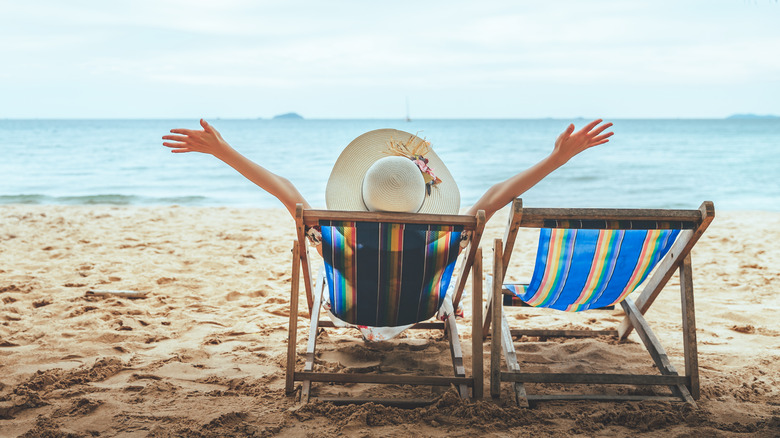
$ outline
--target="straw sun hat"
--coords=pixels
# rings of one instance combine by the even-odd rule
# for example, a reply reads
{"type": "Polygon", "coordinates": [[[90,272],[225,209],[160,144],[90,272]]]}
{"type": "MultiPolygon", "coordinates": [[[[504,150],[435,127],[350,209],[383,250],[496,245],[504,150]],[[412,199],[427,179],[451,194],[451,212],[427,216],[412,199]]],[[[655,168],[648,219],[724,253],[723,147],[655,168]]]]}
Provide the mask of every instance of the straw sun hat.
{"type": "Polygon", "coordinates": [[[410,212],[444,214],[458,214],[460,203],[459,189],[449,171],[427,142],[410,133],[392,129],[379,129],[362,134],[346,146],[335,163],[326,187],[326,208],[333,210],[410,212]]]}

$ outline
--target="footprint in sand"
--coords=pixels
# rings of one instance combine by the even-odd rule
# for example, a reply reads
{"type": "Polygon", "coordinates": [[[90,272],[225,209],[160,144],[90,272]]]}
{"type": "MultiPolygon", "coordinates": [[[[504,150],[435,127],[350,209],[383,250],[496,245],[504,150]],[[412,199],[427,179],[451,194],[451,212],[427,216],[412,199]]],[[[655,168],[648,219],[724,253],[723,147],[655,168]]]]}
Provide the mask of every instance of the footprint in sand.
{"type": "Polygon", "coordinates": [[[539,343],[523,342],[521,343],[515,344],[515,348],[517,352],[524,353],[539,353],[542,349],[542,345],[539,343]]]}
{"type": "Polygon", "coordinates": [[[42,300],[33,301],[32,306],[35,308],[39,308],[48,305],[52,304],[52,301],[47,299],[40,299],[42,300]]]}
{"type": "Polygon", "coordinates": [[[320,360],[325,363],[336,364],[341,368],[345,368],[353,372],[366,372],[371,371],[379,367],[385,357],[383,353],[366,348],[362,346],[355,345],[351,345],[337,350],[323,351],[320,355],[320,360]]]}
{"type": "Polygon", "coordinates": [[[267,306],[267,312],[274,315],[285,317],[289,317],[290,313],[288,307],[284,306],[267,306]]]}
{"type": "Polygon", "coordinates": [[[161,277],[156,280],[156,283],[159,285],[169,284],[170,283],[176,281],[176,278],[168,277],[161,277]]]}
{"type": "Polygon", "coordinates": [[[745,325],[735,325],[731,327],[731,330],[741,333],[748,334],[753,334],[756,332],[756,328],[752,325],[749,324],[745,325]]]}
{"type": "Polygon", "coordinates": [[[249,293],[248,296],[252,298],[265,297],[267,296],[268,292],[265,290],[257,290],[249,293]]]}
{"type": "Polygon", "coordinates": [[[67,318],[71,318],[76,317],[88,312],[98,309],[98,307],[92,306],[84,306],[73,310],[68,316],[67,314],[67,318]]]}
{"type": "Polygon", "coordinates": [[[234,291],[229,293],[225,296],[226,301],[236,301],[242,298],[243,296],[240,292],[234,291]]]}
{"type": "Polygon", "coordinates": [[[60,360],[66,361],[67,360],[82,359],[83,357],[83,356],[76,354],[71,354],[69,355],[63,356],[60,360]]]}

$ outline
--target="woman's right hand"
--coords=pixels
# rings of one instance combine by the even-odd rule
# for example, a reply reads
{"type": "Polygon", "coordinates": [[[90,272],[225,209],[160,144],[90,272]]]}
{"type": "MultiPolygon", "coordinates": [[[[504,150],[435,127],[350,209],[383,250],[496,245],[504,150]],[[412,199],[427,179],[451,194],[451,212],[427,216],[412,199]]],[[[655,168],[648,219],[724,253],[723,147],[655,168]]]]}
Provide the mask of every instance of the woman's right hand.
{"type": "Polygon", "coordinates": [[[176,153],[199,152],[213,155],[218,158],[231,150],[231,146],[221,137],[220,133],[203,119],[199,119],[203,130],[179,129],[170,129],[171,135],[165,135],[161,138],[168,141],[162,142],[164,146],[171,148],[171,152],[176,153]]]}

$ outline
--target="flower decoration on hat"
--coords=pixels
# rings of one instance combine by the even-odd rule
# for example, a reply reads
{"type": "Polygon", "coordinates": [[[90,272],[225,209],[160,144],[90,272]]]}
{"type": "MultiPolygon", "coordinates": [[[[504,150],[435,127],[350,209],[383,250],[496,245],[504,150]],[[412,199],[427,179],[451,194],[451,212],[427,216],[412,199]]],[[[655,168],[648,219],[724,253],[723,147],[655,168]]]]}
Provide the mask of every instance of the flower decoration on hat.
{"type": "Polygon", "coordinates": [[[406,142],[397,141],[391,138],[388,143],[388,149],[385,153],[395,156],[402,156],[410,159],[413,163],[417,165],[421,172],[425,182],[427,195],[431,195],[431,187],[443,181],[435,175],[433,169],[428,166],[429,161],[425,156],[430,150],[430,142],[412,135],[406,142]]]}

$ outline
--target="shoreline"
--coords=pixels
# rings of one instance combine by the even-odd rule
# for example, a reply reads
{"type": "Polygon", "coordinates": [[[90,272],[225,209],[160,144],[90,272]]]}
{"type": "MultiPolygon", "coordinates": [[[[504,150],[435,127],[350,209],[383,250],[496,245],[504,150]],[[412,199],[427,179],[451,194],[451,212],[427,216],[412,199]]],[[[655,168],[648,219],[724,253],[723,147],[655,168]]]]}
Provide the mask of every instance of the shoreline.
{"type": "MultiPolygon", "coordinates": [[[[38,208],[74,208],[117,209],[163,209],[170,208],[193,209],[219,209],[263,211],[273,212],[286,210],[279,201],[273,200],[278,206],[271,207],[267,206],[232,205],[194,205],[175,203],[150,203],[146,204],[120,203],[60,203],[18,202],[0,202],[0,208],[21,208],[25,207],[38,208]]],[[[750,214],[754,213],[763,214],[780,214],[780,209],[776,210],[743,208],[735,209],[719,209],[716,202],[716,215],[724,214],[729,215],[750,214]]],[[[658,206],[640,207],[632,206],[622,207],[595,205],[574,206],[571,208],[621,208],[640,209],[644,208],[651,209],[697,209],[701,203],[683,206],[667,207],[658,206]]],[[[564,205],[539,205],[533,204],[526,207],[541,208],[561,207],[564,205]]],[[[113,197],[133,197],[137,195],[95,195],[96,198],[113,197]]],[[[47,195],[2,195],[0,198],[5,197],[45,196],[47,195]]],[[[501,215],[509,207],[505,207],[495,214],[501,215]]],[[[465,211],[468,205],[461,207],[461,215],[465,211]]],[[[324,209],[324,206],[316,205],[314,209],[324,209]]],[[[190,198],[188,195],[181,198],[190,198]]],[[[92,197],[90,194],[84,197],[92,197]]]]}
{"type": "MultiPolygon", "coordinates": [[[[676,403],[546,403],[528,411],[511,407],[508,385],[496,405],[488,399],[470,404],[451,399],[445,388],[430,395],[440,397],[437,407],[395,411],[373,405],[339,407],[317,404],[302,407],[283,395],[289,297],[290,250],[295,235],[292,217],[284,209],[221,207],[3,204],[0,208],[0,428],[10,435],[58,433],[109,436],[243,436],[248,434],[290,436],[314,434],[357,436],[402,435],[411,427],[426,436],[478,433],[493,436],[512,434],[662,435],[701,434],[773,436],[780,426],[780,333],[776,321],[780,297],[780,212],[716,211],[716,218],[692,253],[702,397],[697,411],[676,403]],[[148,291],[144,299],[85,296],[91,289],[148,291]]],[[[609,371],[617,360],[625,365],[653,372],[653,366],[634,334],[621,346],[606,340],[527,342],[526,363],[555,359],[564,365],[609,371]]],[[[679,283],[675,274],[646,316],[677,369],[681,368],[679,283]]],[[[359,342],[350,330],[336,330],[320,337],[323,363],[333,368],[365,367],[366,357],[387,356],[389,351],[359,342]]],[[[597,329],[612,328],[622,312],[570,314],[534,310],[518,320],[532,328],[572,325],[597,329]]],[[[425,345],[419,360],[446,373],[450,358],[436,332],[404,335],[402,342],[425,345]]],[[[517,281],[532,270],[536,236],[524,233],[518,238],[508,279],[517,281]]],[[[491,267],[491,241],[502,236],[507,212],[503,209],[489,222],[482,240],[485,272],[491,267]]],[[[470,350],[470,296],[465,297],[466,318],[460,325],[464,350],[470,350]]],[[[302,355],[309,321],[301,317],[298,351],[302,355]]],[[[336,389],[359,396],[365,389],[347,385],[336,389]]]]}

